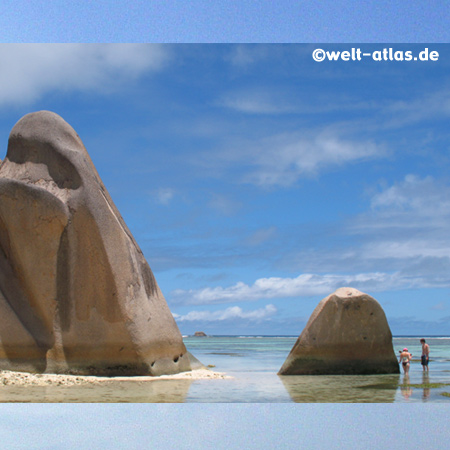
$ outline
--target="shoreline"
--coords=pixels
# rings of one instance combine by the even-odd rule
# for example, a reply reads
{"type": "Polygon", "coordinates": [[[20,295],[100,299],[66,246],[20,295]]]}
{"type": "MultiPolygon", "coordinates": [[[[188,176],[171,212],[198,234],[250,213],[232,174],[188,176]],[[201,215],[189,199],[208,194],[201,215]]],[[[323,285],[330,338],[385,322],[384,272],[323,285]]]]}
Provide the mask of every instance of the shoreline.
{"type": "Polygon", "coordinates": [[[202,368],[170,375],[152,376],[119,376],[115,377],[72,375],[64,374],[38,374],[23,372],[4,370],[0,370],[0,385],[7,386],[70,386],[87,384],[94,385],[113,383],[118,381],[137,382],[152,382],[162,380],[193,380],[216,379],[229,379],[234,378],[224,373],[216,372],[202,368]]]}

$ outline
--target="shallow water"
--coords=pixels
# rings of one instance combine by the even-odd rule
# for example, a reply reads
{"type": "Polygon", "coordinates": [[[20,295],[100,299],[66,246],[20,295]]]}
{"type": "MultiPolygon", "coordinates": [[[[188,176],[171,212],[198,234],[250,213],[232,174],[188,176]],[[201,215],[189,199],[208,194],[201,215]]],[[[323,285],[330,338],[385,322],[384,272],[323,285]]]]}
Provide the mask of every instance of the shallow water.
{"type": "Polygon", "coordinates": [[[430,372],[424,375],[420,364],[421,346],[418,337],[394,337],[393,342],[395,354],[406,346],[413,355],[409,376],[399,375],[329,376],[278,376],[277,373],[298,337],[231,337],[185,338],[186,347],[205,364],[215,364],[214,370],[221,371],[233,376],[234,380],[218,380],[214,383],[194,382],[189,391],[186,401],[201,402],[324,402],[392,403],[407,402],[450,402],[450,398],[442,395],[443,392],[450,392],[450,385],[431,388],[421,388],[416,385],[435,383],[450,383],[450,337],[428,338],[427,342],[430,346],[430,372]]]}
{"type": "Polygon", "coordinates": [[[295,342],[297,337],[262,337],[215,336],[211,337],[184,337],[187,348],[205,365],[214,365],[213,370],[231,375],[233,379],[161,380],[147,382],[129,381],[114,381],[99,385],[53,386],[0,386],[0,402],[145,402],[162,403],[195,402],[234,403],[249,402],[253,403],[322,402],[331,403],[335,402],[380,403],[425,402],[450,403],[450,398],[441,394],[450,391],[450,337],[427,338],[431,350],[430,373],[424,375],[420,363],[421,346],[418,337],[397,337],[392,340],[397,355],[399,350],[407,346],[413,357],[409,377],[402,375],[326,376],[278,376],[277,373],[295,342]],[[417,387],[425,383],[449,384],[437,387],[417,387]]]}

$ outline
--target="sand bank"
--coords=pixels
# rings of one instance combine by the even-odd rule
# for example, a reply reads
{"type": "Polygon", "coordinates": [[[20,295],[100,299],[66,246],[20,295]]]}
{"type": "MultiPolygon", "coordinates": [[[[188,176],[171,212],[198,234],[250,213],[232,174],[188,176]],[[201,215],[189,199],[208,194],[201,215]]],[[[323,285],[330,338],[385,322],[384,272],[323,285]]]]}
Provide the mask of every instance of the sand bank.
{"type": "Polygon", "coordinates": [[[24,372],[17,372],[4,370],[0,371],[0,385],[22,385],[45,386],[53,385],[54,386],[68,386],[86,384],[103,384],[118,381],[123,381],[150,382],[160,380],[173,380],[186,379],[190,380],[211,379],[220,379],[233,378],[223,373],[217,372],[206,369],[197,369],[189,372],[184,372],[172,375],[150,376],[122,377],[106,377],[90,376],[68,375],[46,374],[35,374],[24,372]]]}

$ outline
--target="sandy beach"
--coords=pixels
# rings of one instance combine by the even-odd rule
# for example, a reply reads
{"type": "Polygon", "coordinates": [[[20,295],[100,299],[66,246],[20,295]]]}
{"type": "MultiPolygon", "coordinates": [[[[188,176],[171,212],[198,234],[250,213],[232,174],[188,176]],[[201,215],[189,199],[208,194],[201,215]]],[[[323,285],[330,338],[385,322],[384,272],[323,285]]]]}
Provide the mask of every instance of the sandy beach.
{"type": "Polygon", "coordinates": [[[24,372],[17,372],[4,370],[0,371],[0,385],[11,386],[63,386],[84,385],[88,384],[97,385],[120,381],[150,382],[162,380],[188,380],[221,379],[233,378],[223,373],[217,372],[206,369],[198,369],[188,372],[184,372],[172,375],[152,376],[120,377],[109,377],[89,376],[50,374],[35,374],[24,372]]]}

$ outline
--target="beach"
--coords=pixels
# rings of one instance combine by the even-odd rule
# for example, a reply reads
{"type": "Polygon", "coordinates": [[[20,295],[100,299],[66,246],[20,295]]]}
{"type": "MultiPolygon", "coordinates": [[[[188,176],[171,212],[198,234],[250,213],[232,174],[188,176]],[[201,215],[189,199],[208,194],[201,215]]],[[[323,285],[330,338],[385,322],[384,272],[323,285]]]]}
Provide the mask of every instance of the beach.
{"type": "Polygon", "coordinates": [[[75,375],[53,374],[35,374],[24,372],[9,371],[5,370],[0,372],[0,384],[7,386],[49,386],[53,385],[64,386],[70,386],[88,384],[95,385],[125,381],[138,383],[147,382],[153,382],[163,380],[170,380],[185,379],[189,380],[212,379],[218,379],[231,378],[225,374],[212,371],[208,369],[196,369],[194,370],[170,375],[152,376],[118,377],[85,376],[75,375]]]}
{"type": "Polygon", "coordinates": [[[204,368],[199,368],[191,371],[168,375],[156,376],[114,377],[106,377],[52,374],[33,374],[24,372],[0,371],[0,402],[34,402],[65,403],[69,402],[80,403],[88,402],[93,403],[181,403],[187,402],[187,395],[191,385],[195,381],[206,381],[231,379],[231,376],[204,368]]]}
{"type": "Polygon", "coordinates": [[[419,337],[393,337],[394,352],[407,346],[413,356],[409,377],[405,377],[403,373],[391,375],[313,376],[277,376],[278,371],[296,340],[296,336],[223,336],[183,337],[187,349],[205,365],[211,367],[177,374],[154,377],[102,377],[67,375],[32,374],[6,371],[0,372],[0,402],[86,402],[181,403],[381,403],[450,403],[450,337],[427,337],[431,349],[430,373],[423,373],[420,363],[420,346],[419,337]]]}

